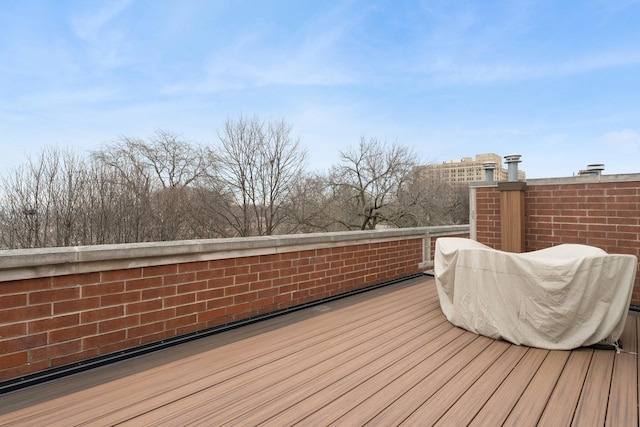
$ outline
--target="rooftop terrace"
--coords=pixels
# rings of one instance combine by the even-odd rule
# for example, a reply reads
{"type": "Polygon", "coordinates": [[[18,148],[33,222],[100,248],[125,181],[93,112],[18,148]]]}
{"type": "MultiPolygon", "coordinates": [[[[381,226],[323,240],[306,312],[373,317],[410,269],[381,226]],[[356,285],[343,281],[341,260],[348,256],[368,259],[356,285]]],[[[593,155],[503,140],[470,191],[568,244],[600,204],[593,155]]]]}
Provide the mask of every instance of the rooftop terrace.
{"type": "Polygon", "coordinates": [[[586,348],[573,351],[551,351],[521,347],[475,335],[448,324],[440,309],[433,278],[423,276],[322,304],[184,344],[0,396],[0,425],[222,425],[363,425],[537,425],[638,425],[638,364],[637,349],[639,317],[630,314],[623,337],[623,352],[586,348]]]}

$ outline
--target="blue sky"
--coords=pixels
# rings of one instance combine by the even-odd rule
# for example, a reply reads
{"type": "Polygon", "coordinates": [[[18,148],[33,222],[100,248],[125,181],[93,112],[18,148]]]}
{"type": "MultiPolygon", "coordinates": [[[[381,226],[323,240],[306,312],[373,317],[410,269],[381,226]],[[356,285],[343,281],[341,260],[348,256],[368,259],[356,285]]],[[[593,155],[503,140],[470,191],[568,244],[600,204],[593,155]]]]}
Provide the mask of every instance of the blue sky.
{"type": "Polygon", "coordinates": [[[640,0],[383,1],[371,0],[332,1],[272,0],[0,0],[0,173],[9,170],[49,145],[89,151],[122,135],[146,138],[159,129],[172,131],[191,141],[211,145],[226,118],[257,116],[265,120],[286,119],[309,153],[309,170],[323,170],[338,162],[339,151],[356,145],[362,135],[411,146],[425,164],[488,152],[522,155],[521,167],[530,178],[569,176],[591,163],[605,163],[605,174],[640,173],[640,0]]]}

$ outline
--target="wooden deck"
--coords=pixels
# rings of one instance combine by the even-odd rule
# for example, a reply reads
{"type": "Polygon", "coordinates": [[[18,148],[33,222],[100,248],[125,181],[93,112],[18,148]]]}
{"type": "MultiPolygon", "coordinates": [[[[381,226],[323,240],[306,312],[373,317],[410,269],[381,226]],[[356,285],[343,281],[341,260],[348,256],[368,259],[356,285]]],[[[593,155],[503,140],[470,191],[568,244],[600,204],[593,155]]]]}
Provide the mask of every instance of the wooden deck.
{"type": "Polygon", "coordinates": [[[549,351],[516,346],[475,335],[451,326],[441,314],[433,280],[426,276],[304,310],[119,363],[0,396],[0,425],[32,426],[109,425],[231,425],[235,426],[268,425],[389,425],[446,426],[477,425],[638,426],[638,364],[637,349],[639,317],[630,314],[623,338],[623,352],[601,350],[549,351]]]}

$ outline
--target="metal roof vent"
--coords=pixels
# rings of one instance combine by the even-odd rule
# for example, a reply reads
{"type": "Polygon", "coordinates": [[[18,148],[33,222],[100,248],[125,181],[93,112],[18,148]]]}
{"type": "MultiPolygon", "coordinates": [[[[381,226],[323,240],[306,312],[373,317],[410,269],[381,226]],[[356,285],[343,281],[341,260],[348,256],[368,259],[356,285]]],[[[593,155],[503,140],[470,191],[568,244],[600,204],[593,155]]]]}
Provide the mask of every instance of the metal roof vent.
{"type": "Polygon", "coordinates": [[[494,181],[494,171],[497,167],[497,163],[489,161],[483,163],[483,168],[485,172],[485,181],[490,181],[488,182],[494,181]]]}
{"type": "Polygon", "coordinates": [[[509,182],[513,182],[518,181],[518,165],[521,161],[521,155],[517,154],[512,154],[510,155],[504,156],[506,162],[508,166],[508,174],[507,179],[509,182]]]}
{"type": "Polygon", "coordinates": [[[591,164],[587,165],[587,170],[592,172],[593,174],[597,175],[601,175],[603,170],[605,169],[604,164],[591,164]]]}
{"type": "Polygon", "coordinates": [[[600,176],[602,172],[605,168],[604,169],[604,164],[588,164],[586,170],[580,170],[578,174],[582,176],[600,176]]]}

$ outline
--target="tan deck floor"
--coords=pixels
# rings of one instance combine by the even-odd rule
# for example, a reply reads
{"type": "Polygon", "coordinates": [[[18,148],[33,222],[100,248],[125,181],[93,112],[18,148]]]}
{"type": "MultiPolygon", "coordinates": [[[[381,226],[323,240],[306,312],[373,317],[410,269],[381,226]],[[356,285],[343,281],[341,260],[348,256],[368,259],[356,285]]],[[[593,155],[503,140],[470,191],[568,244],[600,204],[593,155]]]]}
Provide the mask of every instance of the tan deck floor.
{"type": "Polygon", "coordinates": [[[99,425],[231,425],[236,426],[265,425],[407,425],[425,426],[498,425],[638,426],[638,368],[637,345],[639,317],[630,314],[623,338],[623,352],[599,350],[549,351],[516,346],[475,335],[451,326],[441,314],[433,280],[426,276],[233,330],[161,351],[0,396],[0,425],[42,426],[99,425]]]}

